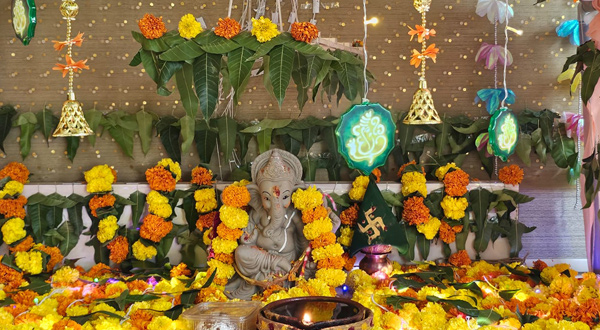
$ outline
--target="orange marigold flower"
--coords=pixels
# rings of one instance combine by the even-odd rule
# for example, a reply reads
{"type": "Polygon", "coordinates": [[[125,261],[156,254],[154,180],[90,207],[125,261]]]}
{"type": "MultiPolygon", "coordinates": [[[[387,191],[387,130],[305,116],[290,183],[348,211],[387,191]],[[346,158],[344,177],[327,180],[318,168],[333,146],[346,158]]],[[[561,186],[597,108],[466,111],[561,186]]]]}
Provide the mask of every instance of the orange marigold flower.
{"type": "Polygon", "coordinates": [[[0,282],[5,284],[4,290],[8,292],[16,289],[20,287],[23,281],[23,274],[11,268],[0,263],[0,282]]]}
{"type": "Polygon", "coordinates": [[[148,287],[149,286],[147,282],[142,280],[133,280],[135,281],[127,282],[126,284],[128,288],[131,293],[136,292],[143,293],[148,287]]]}
{"type": "MultiPolygon", "coordinates": [[[[412,160],[414,161],[411,161],[402,165],[399,169],[397,175],[399,180],[400,178],[401,180],[404,170],[410,165],[416,165],[416,161],[412,160]]],[[[425,171],[424,167],[421,167],[423,175],[425,175],[425,171]]]]}
{"type": "Polygon", "coordinates": [[[145,38],[150,39],[156,39],[162,37],[167,31],[165,24],[162,20],[162,16],[158,17],[151,14],[145,14],[143,18],[138,21],[138,25],[141,31],[145,38]]]}
{"type": "Polygon", "coordinates": [[[126,259],[129,252],[129,243],[126,237],[122,236],[118,236],[110,242],[107,247],[110,251],[109,259],[115,263],[118,264],[122,263],[126,259]]]}
{"type": "Polygon", "coordinates": [[[211,185],[214,183],[213,178],[213,174],[211,170],[201,166],[196,166],[192,171],[192,178],[191,183],[194,184],[201,186],[207,185],[211,185]]]}
{"type": "Polygon", "coordinates": [[[445,186],[445,192],[450,196],[456,197],[465,195],[467,192],[467,186],[469,183],[469,175],[461,169],[458,169],[453,171],[446,174],[443,181],[445,186]]]}
{"type": "Polygon", "coordinates": [[[0,178],[10,177],[12,180],[17,181],[23,184],[27,183],[30,173],[25,165],[17,162],[9,162],[5,167],[0,170],[0,178]]]}
{"type": "Polygon", "coordinates": [[[463,231],[463,225],[455,225],[457,226],[452,226],[452,230],[456,233],[459,233],[463,231]]]}
{"type": "Polygon", "coordinates": [[[240,33],[241,29],[241,25],[234,19],[229,17],[222,19],[220,17],[217,26],[214,30],[215,35],[223,37],[227,39],[231,39],[240,33]]]}
{"type": "Polygon", "coordinates": [[[99,263],[90,268],[90,269],[85,275],[86,277],[95,278],[103,276],[103,275],[111,273],[111,271],[110,267],[105,264],[101,263],[99,263]]]}
{"type": "Polygon", "coordinates": [[[116,199],[112,194],[107,194],[100,196],[101,195],[96,195],[90,200],[89,205],[91,212],[94,217],[98,217],[97,210],[101,208],[111,207],[115,205],[116,199]]]}
{"type": "MultiPolygon", "coordinates": [[[[15,317],[21,314],[29,309],[29,307],[21,304],[11,304],[11,305],[3,307],[4,310],[9,313],[15,317]]],[[[28,313],[24,315],[29,315],[33,313],[28,313]]]]}
{"type": "Polygon", "coordinates": [[[302,214],[302,219],[303,223],[308,224],[313,222],[314,221],[319,219],[328,217],[329,213],[329,212],[326,208],[322,206],[318,206],[318,207],[311,209],[305,210],[302,214]]]}
{"type": "Polygon", "coordinates": [[[137,309],[135,312],[130,315],[130,321],[132,325],[133,329],[147,329],[148,324],[152,321],[154,315],[149,312],[142,309],[137,309]]]}
{"type": "Polygon", "coordinates": [[[115,169],[111,168],[110,169],[112,173],[114,178],[113,183],[116,183],[117,181],[117,171],[115,169]]]}
{"type": "Polygon", "coordinates": [[[0,214],[4,215],[4,218],[9,219],[7,218],[17,217],[23,219],[25,218],[26,214],[24,206],[27,202],[27,198],[23,195],[19,195],[17,199],[0,199],[0,214]]]}
{"type": "Polygon", "coordinates": [[[381,179],[382,174],[380,169],[379,168],[375,168],[372,172],[371,174],[374,175],[376,179],[376,183],[379,183],[381,179]]]}
{"type": "Polygon", "coordinates": [[[524,175],[524,171],[517,165],[510,165],[503,168],[499,170],[498,176],[501,182],[512,185],[517,185],[521,183],[523,179],[524,175]]]}
{"type": "Polygon", "coordinates": [[[67,318],[66,318],[59,321],[53,325],[52,330],[61,330],[69,328],[69,329],[76,330],[81,330],[82,328],[83,327],[76,322],[67,318]]]}
{"type": "Polygon", "coordinates": [[[327,232],[320,235],[310,243],[312,249],[315,249],[333,244],[336,242],[336,235],[331,232],[327,232]]]}
{"type": "Polygon", "coordinates": [[[34,305],[35,305],[34,299],[39,296],[38,295],[35,291],[29,290],[23,290],[25,291],[20,291],[15,294],[11,297],[13,301],[17,304],[21,304],[30,307],[34,305]]]}
{"type": "Polygon", "coordinates": [[[356,262],[356,256],[352,257],[348,257],[350,256],[346,253],[343,255],[345,262],[344,269],[347,271],[352,271],[356,262]]]}
{"type": "Polygon", "coordinates": [[[27,313],[25,314],[17,315],[13,321],[14,325],[27,324],[33,324],[37,325],[41,324],[43,317],[39,315],[32,313],[27,313]]]}
{"type": "Polygon", "coordinates": [[[64,258],[58,247],[52,247],[46,246],[42,244],[38,244],[33,247],[35,248],[33,249],[41,251],[51,256],[47,263],[46,268],[46,272],[51,272],[58,263],[62,262],[63,258],[64,258]]]}
{"type": "Polygon", "coordinates": [[[215,259],[222,262],[226,264],[233,264],[234,260],[234,256],[232,254],[216,253],[214,257],[214,259],[215,259]]]}
{"type": "Polygon", "coordinates": [[[244,232],[240,229],[232,229],[228,227],[223,223],[220,223],[217,228],[217,235],[221,238],[228,240],[234,241],[241,237],[242,233],[244,232]]]}
{"type": "Polygon", "coordinates": [[[467,266],[471,264],[471,259],[466,251],[467,250],[461,250],[451,255],[448,262],[456,267],[467,266]]]}
{"type": "Polygon", "coordinates": [[[343,225],[354,226],[358,217],[358,204],[353,204],[351,207],[341,212],[340,216],[341,222],[343,225]]]}
{"type": "Polygon", "coordinates": [[[214,221],[216,216],[216,212],[213,212],[215,211],[205,214],[199,216],[199,218],[196,223],[196,227],[201,231],[202,231],[207,228],[213,227],[214,221]]]}
{"type": "Polygon", "coordinates": [[[541,271],[548,267],[548,266],[545,262],[541,260],[538,260],[533,263],[533,268],[538,270],[541,271]]]}
{"type": "Polygon", "coordinates": [[[295,40],[304,42],[309,43],[311,42],[319,36],[319,31],[317,27],[313,24],[309,22],[293,22],[290,33],[295,40]]]}
{"type": "Polygon", "coordinates": [[[441,225],[439,229],[439,234],[440,240],[441,238],[443,242],[448,244],[452,243],[456,241],[456,233],[453,229],[447,222],[443,221],[441,221],[441,225]]]}
{"type": "Polygon", "coordinates": [[[175,188],[176,182],[175,178],[171,172],[167,170],[162,166],[156,166],[149,169],[145,172],[146,179],[149,184],[150,189],[159,191],[172,192],[175,188]]]}
{"type": "Polygon", "coordinates": [[[223,203],[227,206],[235,207],[240,208],[247,206],[250,201],[251,197],[248,189],[244,186],[240,186],[228,185],[223,191],[221,196],[223,203]]]}
{"type": "Polygon", "coordinates": [[[25,252],[30,250],[34,245],[34,241],[31,235],[28,235],[28,236],[15,246],[13,247],[9,247],[10,252],[14,254],[14,253],[19,252],[25,252]]]}
{"type": "Polygon", "coordinates": [[[166,221],[162,218],[152,214],[148,214],[143,220],[143,224],[140,228],[140,235],[141,237],[152,241],[158,243],[163,238],[171,231],[173,227],[173,223],[170,221],[166,221]]]}
{"type": "Polygon", "coordinates": [[[317,268],[320,269],[325,269],[323,268],[332,269],[343,269],[346,264],[346,260],[343,256],[338,256],[336,257],[323,259],[318,261],[317,268]]]}
{"type": "Polygon", "coordinates": [[[181,263],[171,269],[170,272],[170,276],[172,277],[185,276],[189,276],[191,275],[191,271],[187,266],[185,263],[181,263]]]}
{"type": "Polygon", "coordinates": [[[425,206],[423,197],[419,197],[415,196],[409,198],[404,201],[404,207],[403,211],[402,216],[410,225],[419,225],[428,222],[430,217],[430,213],[429,209],[425,206]]]}

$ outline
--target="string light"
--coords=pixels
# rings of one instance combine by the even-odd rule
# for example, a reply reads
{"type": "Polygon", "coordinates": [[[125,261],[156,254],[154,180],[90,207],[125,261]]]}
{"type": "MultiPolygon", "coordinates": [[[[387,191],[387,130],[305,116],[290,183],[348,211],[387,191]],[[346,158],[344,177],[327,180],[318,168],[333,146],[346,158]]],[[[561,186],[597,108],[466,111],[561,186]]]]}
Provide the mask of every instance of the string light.
{"type": "Polygon", "coordinates": [[[522,36],[524,32],[523,31],[523,30],[518,29],[508,26],[505,28],[509,31],[513,32],[519,36],[522,36]]]}
{"type": "Polygon", "coordinates": [[[372,17],[371,19],[363,21],[365,25],[370,25],[368,24],[375,26],[379,23],[379,19],[376,17],[372,17]]]}
{"type": "Polygon", "coordinates": [[[364,27],[363,47],[364,63],[363,73],[364,83],[364,91],[363,102],[368,102],[368,98],[367,96],[369,89],[369,83],[367,77],[367,69],[368,59],[367,46],[368,28],[368,24],[366,24],[367,20],[367,15],[366,0],[363,0],[363,13],[364,11],[363,21],[365,22],[364,27]]]}

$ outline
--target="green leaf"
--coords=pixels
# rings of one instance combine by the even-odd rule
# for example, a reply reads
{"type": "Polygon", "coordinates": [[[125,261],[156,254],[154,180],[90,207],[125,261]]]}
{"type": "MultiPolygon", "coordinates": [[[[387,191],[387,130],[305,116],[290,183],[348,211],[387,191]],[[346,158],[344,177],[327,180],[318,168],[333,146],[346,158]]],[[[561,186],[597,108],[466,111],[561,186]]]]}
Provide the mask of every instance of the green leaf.
{"type": "Polygon", "coordinates": [[[516,206],[520,204],[523,204],[528,203],[534,200],[536,198],[519,193],[519,192],[507,189],[503,189],[505,190],[502,190],[502,193],[511,197],[512,199],[513,205],[516,206]]]}
{"type": "Polygon", "coordinates": [[[205,53],[194,60],[194,86],[200,103],[200,107],[206,121],[212,116],[218,103],[219,91],[220,69],[222,55],[205,53]]]}
{"type": "Polygon", "coordinates": [[[143,65],[144,69],[149,76],[155,83],[159,84],[160,68],[164,65],[164,61],[160,60],[158,55],[153,52],[145,50],[141,50],[139,54],[140,54],[141,62],[143,65]]]}
{"type": "Polygon", "coordinates": [[[304,180],[307,181],[312,182],[316,180],[316,171],[318,167],[318,159],[307,155],[301,159],[301,163],[303,168],[304,176],[304,180]]]}
{"type": "Polygon", "coordinates": [[[193,87],[193,83],[194,69],[192,65],[184,62],[182,69],[176,73],[176,78],[177,88],[180,94],[182,104],[185,110],[188,117],[195,119],[198,111],[199,105],[199,101],[193,87]]]}
{"type": "Polygon", "coordinates": [[[227,67],[229,75],[229,80],[235,93],[234,103],[237,104],[237,103],[244,91],[244,88],[250,78],[253,65],[254,65],[254,61],[247,61],[254,54],[248,47],[240,47],[228,53],[227,58],[227,67]]]}
{"type": "Polygon", "coordinates": [[[137,66],[142,63],[141,56],[141,52],[143,52],[143,49],[140,49],[132,59],[129,65],[133,67],[137,66]]]}
{"type": "Polygon", "coordinates": [[[56,128],[59,122],[59,118],[53,115],[52,111],[46,108],[36,114],[37,121],[41,131],[46,140],[48,146],[49,144],[48,139],[56,128]]]}
{"type": "Polygon", "coordinates": [[[451,286],[458,290],[461,289],[465,289],[469,290],[474,293],[479,297],[483,297],[483,293],[480,287],[478,286],[476,281],[472,281],[474,282],[464,283],[457,283],[451,284],[451,286]]]}
{"type": "Polygon", "coordinates": [[[182,142],[181,149],[183,153],[187,153],[191,146],[194,140],[195,128],[195,119],[189,116],[183,116],[179,121],[181,129],[182,142]]]}
{"type": "Polygon", "coordinates": [[[160,59],[164,61],[186,61],[194,59],[199,56],[205,53],[201,46],[192,40],[188,40],[166,51],[159,56],[160,59]]]}
{"type": "Polygon", "coordinates": [[[270,58],[269,65],[269,79],[272,85],[274,95],[278,102],[280,109],[283,102],[288,87],[290,82],[294,59],[294,50],[284,45],[279,45],[272,49],[269,54],[270,58]]]}
{"type": "Polygon", "coordinates": [[[493,195],[488,189],[479,188],[469,191],[469,202],[470,200],[472,210],[474,214],[475,221],[478,227],[483,227],[486,221],[488,216],[488,212],[490,205],[491,198],[493,195]]]}
{"type": "Polygon", "coordinates": [[[58,227],[57,232],[65,238],[60,242],[58,246],[63,256],[67,256],[72,249],[76,246],[79,240],[79,235],[76,231],[75,226],[69,221],[65,221],[58,227]]]}
{"type": "Polygon", "coordinates": [[[232,51],[240,47],[240,45],[234,41],[215,35],[212,31],[207,34],[200,37],[193,40],[200,44],[201,48],[208,53],[222,55],[232,51]]]}
{"type": "Polygon", "coordinates": [[[535,146],[536,153],[540,159],[540,160],[543,164],[547,164],[546,163],[547,146],[542,136],[542,130],[543,129],[539,128],[535,130],[534,130],[531,135],[532,139],[532,146],[535,146]]]}
{"type": "Polygon", "coordinates": [[[475,121],[470,125],[467,127],[461,127],[456,125],[452,125],[452,128],[456,131],[462,134],[474,134],[487,131],[487,129],[489,125],[489,119],[484,119],[482,118],[475,121]]]}
{"type": "Polygon", "coordinates": [[[392,306],[396,309],[400,309],[402,308],[404,303],[413,303],[419,300],[416,299],[411,297],[403,296],[390,296],[386,298],[386,302],[387,304],[392,306]]]}
{"type": "Polygon", "coordinates": [[[308,100],[308,90],[310,86],[310,74],[306,72],[308,72],[308,63],[306,57],[299,53],[295,53],[294,57],[294,61],[292,74],[292,78],[296,86],[298,96],[297,98],[299,109],[302,110],[308,100]]]}
{"type": "Polygon", "coordinates": [[[248,31],[243,31],[238,34],[238,35],[231,39],[239,44],[243,47],[247,48],[255,53],[262,44],[248,31]]]}
{"type": "Polygon", "coordinates": [[[228,116],[224,116],[217,119],[217,123],[219,139],[220,150],[223,154],[224,160],[228,161],[231,159],[234,149],[236,141],[237,123],[232,117],[228,116]]]}
{"type": "Polygon", "coordinates": [[[95,109],[91,109],[84,112],[84,116],[89,126],[92,130],[94,134],[87,136],[87,137],[89,141],[92,146],[95,146],[95,143],[97,135],[96,134],[98,130],[98,128],[103,117],[103,113],[95,109]]]}
{"type": "Polygon", "coordinates": [[[540,115],[539,124],[542,131],[542,135],[548,149],[552,150],[554,149],[553,130],[554,124],[554,120],[561,117],[556,113],[549,110],[541,110],[540,115]]]}
{"type": "MultiPolygon", "coordinates": [[[[509,265],[505,264],[501,264],[502,266],[503,267],[507,269],[512,274],[528,278],[530,279],[537,284],[539,284],[542,280],[540,276],[541,275],[541,271],[534,269],[529,269],[529,273],[526,273],[518,269],[509,266],[509,265]]],[[[548,285],[551,283],[545,283],[548,285]]]]}
{"type": "Polygon", "coordinates": [[[170,48],[166,41],[164,36],[160,38],[154,39],[147,39],[140,33],[132,30],[132,35],[135,40],[140,43],[143,49],[146,50],[156,52],[162,52],[166,51],[170,48]]]}
{"type": "Polygon", "coordinates": [[[24,287],[21,288],[24,290],[31,290],[41,295],[48,293],[51,289],[51,284],[46,282],[47,278],[45,278],[41,276],[34,276],[36,277],[31,277],[29,280],[30,284],[24,287]]]}
{"type": "Polygon", "coordinates": [[[382,191],[382,195],[385,199],[386,203],[392,206],[401,206],[403,205],[402,200],[403,198],[397,194],[386,190],[387,191],[382,191]]]}
{"type": "Polygon", "coordinates": [[[295,155],[297,157],[301,149],[302,144],[301,141],[295,139],[288,134],[286,134],[280,136],[285,148],[285,150],[295,155]]]}
{"type": "Polygon", "coordinates": [[[179,143],[179,139],[181,132],[181,127],[173,125],[179,121],[173,116],[165,116],[157,123],[156,127],[162,143],[169,156],[174,160],[181,163],[181,151],[179,143]]]}
{"type": "Polygon", "coordinates": [[[124,153],[129,157],[133,159],[133,145],[134,131],[124,128],[120,126],[110,127],[109,126],[108,131],[111,136],[119,145],[124,153]]]}
{"type": "Polygon", "coordinates": [[[162,62],[159,68],[159,74],[157,86],[157,94],[164,96],[169,96],[172,92],[167,86],[172,77],[179,71],[182,69],[184,62],[162,62]]]}
{"type": "Polygon", "coordinates": [[[67,152],[67,156],[71,162],[73,162],[80,144],[80,137],[68,137],[66,138],[67,142],[67,146],[66,150],[67,152]]]}
{"type": "Polygon", "coordinates": [[[146,200],[147,195],[138,191],[134,191],[129,197],[129,200],[134,204],[131,206],[132,210],[132,218],[133,228],[138,228],[140,219],[144,211],[146,200]]]}
{"type": "Polygon", "coordinates": [[[416,236],[417,247],[421,256],[422,260],[427,260],[430,251],[431,241],[426,239],[426,238],[423,234],[419,233],[416,236]]]}
{"type": "Polygon", "coordinates": [[[473,243],[474,248],[477,253],[482,252],[486,250],[491,240],[492,233],[494,228],[494,224],[489,220],[485,219],[481,225],[478,225],[475,239],[473,243]]]}
{"type": "Polygon", "coordinates": [[[586,104],[592,96],[595,88],[600,78],[600,71],[598,68],[598,62],[600,61],[600,57],[597,51],[594,50],[592,63],[583,71],[581,84],[581,95],[583,103],[586,104]]]}
{"type": "Polygon", "coordinates": [[[277,36],[269,41],[261,44],[256,51],[256,53],[247,60],[250,61],[255,61],[260,58],[268,54],[272,56],[271,52],[276,46],[283,45],[293,40],[289,34],[285,33],[277,36]]]}
{"type": "Polygon", "coordinates": [[[575,143],[573,139],[563,135],[559,133],[560,134],[556,134],[556,137],[554,141],[554,147],[551,151],[551,154],[557,166],[561,168],[565,168],[569,167],[569,158],[576,154],[576,147],[575,143]]]}
{"type": "Polygon", "coordinates": [[[218,134],[211,129],[207,127],[206,129],[196,130],[194,138],[196,145],[197,151],[200,158],[201,162],[209,164],[216,146],[218,134]]]}
{"type": "Polygon", "coordinates": [[[338,59],[319,45],[315,45],[304,42],[292,40],[288,42],[287,41],[286,46],[290,47],[296,50],[297,52],[307,56],[314,55],[324,60],[338,61],[338,59]]]}
{"type": "Polygon", "coordinates": [[[0,107],[0,149],[6,154],[4,147],[4,142],[10,131],[12,127],[12,119],[17,113],[14,107],[9,105],[4,106],[0,107]]]}
{"type": "Polygon", "coordinates": [[[257,140],[259,148],[259,153],[263,153],[269,150],[272,142],[272,135],[273,129],[271,129],[267,128],[262,130],[258,133],[257,134],[257,140]]]}
{"type": "Polygon", "coordinates": [[[156,116],[142,109],[135,114],[139,130],[138,134],[140,138],[142,150],[145,156],[149,151],[150,147],[152,138],[153,128],[154,119],[156,116]]]}
{"type": "Polygon", "coordinates": [[[105,311],[99,311],[88,314],[79,316],[73,316],[69,318],[81,325],[85,324],[92,316],[97,315],[104,315],[122,320],[124,318],[120,316],[120,315],[105,311]]]}
{"type": "Polygon", "coordinates": [[[532,138],[529,134],[521,133],[517,143],[516,149],[516,153],[521,160],[525,165],[530,166],[531,164],[531,156],[532,142],[532,138]]]}
{"type": "Polygon", "coordinates": [[[518,257],[520,252],[522,248],[522,238],[523,234],[532,232],[537,227],[528,227],[522,223],[518,221],[512,220],[508,238],[511,247],[510,252],[510,257],[518,257]]]}
{"type": "Polygon", "coordinates": [[[46,222],[42,220],[43,205],[38,203],[36,204],[29,204],[29,200],[28,202],[26,219],[25,220],[27,224],[31,226],[32,232],[33,237],[36,242],[42,242],[44,233],[47,229],[46,222]]]}
{"type": "Polygon", "coordinates": [[[503,299],[509,301],[513,298],[514,295],[520,291],[520,289],[517,289],[513,290],[505,290],[499,291],[499,296],[503,299]]]}
{"type": "Polygon", "coordinates": [[[250,133],[255,134],[267,129],[277,129],[285,127],[289,125],[293,121],[290,119],[284,119],[278,120],[270,119],[266,118],[257,124],[246,128],[240,131],[243,133],[250,133]]]}
{"type": "Polygon", "coordinates": [[[445,115],[442,120],[443,120],[442,124],[440,125],[436,125],[439,130],[439,131],[438,135],[437,133],[435,138],[436,148],[437,155],[440,156],[444,155],[444,151],[446,148],[448,144],[448,140],[450,132],[451,126],[447,121],[445,115]]]}
{"type": "Polygon", "coordinates": [[[346,62],[332,62],[331,66],[336,72],[339,78],[340,83],[344,86],[344,94],[347,99],[351,101],[355,100],[359,94],[359,89],[362,88],[362,83],[363,79],[359,77],[356,69],[350,64],[346,62]]]}

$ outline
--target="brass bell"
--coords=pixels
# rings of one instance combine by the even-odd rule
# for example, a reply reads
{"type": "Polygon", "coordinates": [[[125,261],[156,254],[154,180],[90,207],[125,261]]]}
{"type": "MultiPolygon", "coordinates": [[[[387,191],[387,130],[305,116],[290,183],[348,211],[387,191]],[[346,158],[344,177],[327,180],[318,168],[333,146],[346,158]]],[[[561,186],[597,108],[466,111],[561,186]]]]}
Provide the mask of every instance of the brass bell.
{"type": "Polygon", "coordinates": [[[413,100],[409,112],[403,121],[403,123],[410,125],[442,124],[442,122],[435,108],[433,97],[430,90],[427,87],[427,82],[424,77],[420,77],[419,89],[414,93],[413,100]]]}
{"type": "Polygon", "coordinates": [[[53,134],[53,137],[63,137],[86,136],[94,134],[85,119],[82,108],[81,103],[75,99],[75,95],[71,92],[69,95],[68,100],[63,103],[61,117],[57,128],[53,134]]]}

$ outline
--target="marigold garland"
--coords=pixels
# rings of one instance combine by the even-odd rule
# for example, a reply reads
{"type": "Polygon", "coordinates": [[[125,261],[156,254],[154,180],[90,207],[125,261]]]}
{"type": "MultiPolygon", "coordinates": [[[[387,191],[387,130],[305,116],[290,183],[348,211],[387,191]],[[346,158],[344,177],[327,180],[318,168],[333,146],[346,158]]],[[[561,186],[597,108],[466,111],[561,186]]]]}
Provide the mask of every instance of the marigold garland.
{"type": "Polygon", "coordinates": [[[167,221],[159,216],[152,214],[148,214],[143,220],[143,222],[140,228],[140,235],[141,237],[152,241],[156,243],[160,242],[173,228],[173,224],[171,221],[167,221]]]}
{"type": "Polygon", "coordinates": [[[162,20],[162,16],[159,17],[146,13],[143,18],[138,21],[138,25],[144,37],[148,39],[156,39],[162,37],[167,31],[165,24],[162,20]]]}
{"type": "Polygon", "coordinates": [[[142,242],[138,240],[132,246],[132,251],[135,258],[142,261],[153,258],[157,253],[157,249],[153,246],[145,246],[142,242]]]}
{"type": "Polygon", "coordinates": [[[334,244],[336,241],[336,236],[334,233],[330,232],[325,232],[310,242],[310,245],[312,249],[316,249],[322,247],[328,246],[334,244]]]}
{"type": "Polygon", "coordinates": [[[409,198],[404,201],[404,206],[402,214],[403,219],[407,221],[411,225],[415,225],[415,226],[426,223],[430,218],[430,213],[429,209],[425,206],[423,197],[414,196],[409,198]]]}
{"type": "Polygon", "coordinates": [[[251,198],[250,194],[248,190],[245,186],[240,186],[230,185],[224,189],[222,193],[221,198],[224,204],[228,206],[239,208],[243,207],[249,204],[251,198]]]}
{"type": "Polygon", "coordinates": [[[449,259],[449,263],[457,267],[466,266],[470,265],[472,261],[468,254],[465,250],[461,250],[451,255],[449,259]]]}
{"type": "Polygon", "coordinates": [[[4,242],[9,245],[24,238],[27,234],[24,228],[26,223],[20,218],[12,218],[6,222],[2,225],[1,230],[3,237],[4,242]]]}
{"type": "Polygon", "coordinates": [[[354,203],[352,206],[341,212],[340,217],[341,223],[344,225],[349,226],[351,227],[355,225],[358,217],[358,210],[359,212],[358,204],[354,203]]]}
{"type": "Polygon", "coordinates": [[[7,219],[14,217],[21,218],[25,218],[26,214],[24,207],[27,203],[27,199],[24,195],[20,195],[14,199],[8,198],[10,199],[0,199],[0,213],[7,219]]]}
{"type": "Polygon", "coordinates": [[[522,181],[524,177],[524,171],[518,165],[514,165],[506,166],[499,170],[498,175],[499,180],[504,183],[510,185],[519,185],[522,181]]]}
{"type": "Polygon", "coordinates": [[[109,259],[114,263],[119,264],[123,262],[127,257],[129,253],[129,243],[126,237],[122,236],[118,236],[110,242],[107,247],[110,251],[109,259]]]}
{"type": "Polygon", "coordinates": [[[214,30],[215,35],[220,36],[227,39],[231,39],[240,33],[241,29],[241,25],[234,19],[229,17],[225,18],[219,18],[217,26],[214,30]]]}
{"type": "Polygon", "coordinates": [[[146,179],[149,185],[150,185],[150,189],[159,191],[170,192],[175,189],[176,181],[175,177],[173,177],[172,173],[167,170],[161,166],[156,166],[149,169],[145,172],[146,179]]]}
{"type": "Polygon", "coordinates": [[[36,250],[41,251],[45,253],[50,256],[50,258],[47,262],[46,266],[46,270],[47,272],[51,272],[57,264],[58,264],[63,261],[64,256],[62,254],[59,248],[57,247],[52,247],[41,244],[35,244],[32,250],[36,250]]]}
{"type": "Polygon", "coordinates": [[[209,213],[200,215],[196,223],[196,228],[202,232],[206,229],[209,228],[213,227],[215,218],[216,216],[216,212],[211,212],[209,213]]]}
{"type": "Polygon", "coordinates": [[[309,22],[293,22],[291,28],[291,32],[290,30],[292,36],[295,40],[303,42],[310,43],[319,36],[319,31],[315,25],[309,22]]]}

